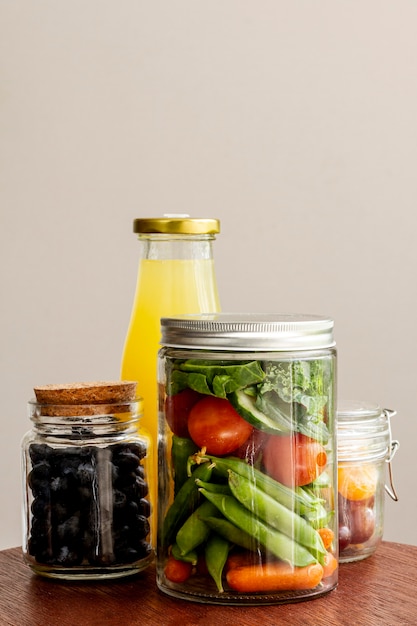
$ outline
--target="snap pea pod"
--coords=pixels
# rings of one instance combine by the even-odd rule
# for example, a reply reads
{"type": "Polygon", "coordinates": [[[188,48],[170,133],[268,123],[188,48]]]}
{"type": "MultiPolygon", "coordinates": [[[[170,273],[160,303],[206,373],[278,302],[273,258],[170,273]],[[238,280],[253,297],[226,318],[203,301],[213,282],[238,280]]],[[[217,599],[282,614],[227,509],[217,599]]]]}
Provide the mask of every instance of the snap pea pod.
{"type": "Polygon", "coordinates": [[[176,535],[176,542],[182,555],[187,554],[203,543],[208,537],[210,533],[210,529],[204,521],[204,516],[209,516],[216,515],[217,509],[215,505],[206,499],[186,520],[179,530],[176,535]]]}
{"type": "Polygon", "coordinates": [[[244,548],[250,551],[255,551],[258,547],[258,543],[250,534],[239,528],[223,517],[216,517],[208,516],[204,518],[205,523],[214,531],[226,539],[232,544],[234,544],[244,548]]]}
{"type": "Polygon", "coordinates": [[[186,481],[188,477],[187,470],[187,463],[189,456],[195,453],[198,448],[191,439],[174,435],[172,436],[171,455],[174,478],[174,495],[176,495],[181,487],[186,481]]]}
{"type": "Polygon", "coordinates": [[[289,509],[258,488],[252,481],[230,470],[229,471],[229,486],[235,498],[251,512],[269,525],[290,537],[295,539],[299,544],[309,549],[317,558],[321,563],[326,553],[326,551],[321,538],[317,531],[302,517],[289,509]]]}
{"type": "Polygon", "coordinates": [[[206,482],[200,479],[196,479],[196,486],[204,488],[215,493],[226,494],[230,495],[231,491],[228,483],[224,483],[206,482]]]}
{"type": "Polygon", "coordinates": [[[300,488],[293,489],[277,481],[254,467],[243,460],[233,457],[217,457],[210,455],[197,457],[199,462],[206,460],[214,465],[215,469],[222,477],[228,478],[228,472],[231,470],[255,483],[257,487],[288,508],[302,515],[309,511],[314,514],[316,507],[323,502],[318,498],[313,497],[310,493],[305,492],[300,488]]]}
{"type": "Polygon", "coordinates": [[[171,551],[173,557],[178,560],[191,563],[192,565],[196,565],[198,560],[198,554],[194,549],[186,554],[182,554],[178,545],[175,542],[172,546],[171,551]]]}
{"type": "Polygon", "coordinates": [[[196,508],[199,498],[199,492],[196,483],[197,477],[205,481],[209,481],[213,470],[212,464],[208,463],[199,466],[186,481],[180,489],[173,502],[169,508],[162,523],[161,540],[162,546],[166,547],[172,543],[179,528],[190,513],[196,508]]]}
{"type": "Polygon", "coordinates": [[[216,584],[219,593],[223,593],[222,574],[229,553],[230,545],[228,541],[215,533],[211,533],[206,543],[205,550],[205,560],[208,571],[216,584]]]}
{"type": "Polygon", "coordinates": [[[317,529],[322,528],[329,525],[334,515],[334,511],[327,511],[324,506],[320,505],[314,512],[306,512],[305,519],[310,523],[313,528],[317,529]]]}
{"type": "Polygon", "coordinates": [[[204,496],[217,507],[222,514],[231,522],[241,529],[253,536],[262,546],[280,559],[287,561],[293,565],[301,567],[318,562],[308,549],[299,544],[291,538],[270,526],[257,518],[232,496],[212,493],[204,489],[200,489],[204,496]]]}

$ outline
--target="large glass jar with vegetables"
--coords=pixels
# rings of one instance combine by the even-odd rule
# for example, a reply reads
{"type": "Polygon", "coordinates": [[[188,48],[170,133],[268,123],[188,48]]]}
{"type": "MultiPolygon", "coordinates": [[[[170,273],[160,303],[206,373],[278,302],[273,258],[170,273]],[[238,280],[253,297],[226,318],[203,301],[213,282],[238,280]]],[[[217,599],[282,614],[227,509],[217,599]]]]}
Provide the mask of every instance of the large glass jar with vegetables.
{"type": "Polygon", "coordinates": [[[334,589],[338,579],[338,554],[336,502],[335,391],[336,352],[331,319],[309,315],[252,315],[214,314],[165,318],[161,319],[162,345],[159,355],[159,469],[157,583],[160,590],[172,596],[196,601],[231,604],[283,603],[316,597],[334,589]]]}

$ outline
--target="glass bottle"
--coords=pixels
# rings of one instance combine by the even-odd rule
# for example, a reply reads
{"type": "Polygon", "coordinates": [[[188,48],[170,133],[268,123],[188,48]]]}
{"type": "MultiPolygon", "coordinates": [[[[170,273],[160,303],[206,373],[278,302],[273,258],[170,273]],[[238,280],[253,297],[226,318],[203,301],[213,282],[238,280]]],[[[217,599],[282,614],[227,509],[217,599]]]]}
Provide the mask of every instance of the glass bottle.
{"type": "Polygon", "coordinates": [[[392,439],[390,419],[397,412],[382,408],[377,405],[365,402],[351,402],[338,405],[337,414],[338,459],[338,499],[339,531],[339,558],[341,563],[360,560],[373,554],[382,540],[384,527],[384,492],[386,491],[395,502],[398,498],[393,482],[391,462],[400,443],[392,439]],[[388,467],[390,484],[386,485],[386,471],[388,467]]]}
{"type": "Polygon", "coordinates": [[[151,461],[149,478],[151,499],[154,510],[153,522],[154,538],[156,534],[157,479],[158,473],[156,444],[158,432],[158,419],[157,356],[160,339],[160,317],[179,314],[217,312],[220,308],[212,248],[216,234],[221,230],[218,219],[192,218],[187,215],[166,215],[159,218],[135,218],[133,229],[138,236],[141,247],[135,296],[123,352],[120,378],[138,381],[138,390],[144,401],[144,413],[140,426],[149,435],[151,442],[150,457],[151,461]]]}
{"type": "Polygon", "coordinates": [[[338,584],[337,518],[335,501],[336,479],[335,400],[336,355],[332,320],[318,316],[219,314],[162,318],[162,347],[159,353],[160,411],[157,583],[160,590],[171,596],[210,603],[229,604],[273,604],[309,599],[326,593],[338,584]]]}
{"type": "MultiPolygon", "coordinates": [[[[84,382],[76,403],[66,404],[32,399],[27,406],[33,426],[22,439],[23,515],[23,553],[25,561],[35,573],[51,578],[88,580],[117,578],[135,574],[148,566],[154,557],[150,534],[151,507],[148,498],[147,473],[148,440],[137,431],[142,408],[142,399],[125,399],[108,397],[105,403],[92,397],[88,400],[81,398],[88,387],[84,382]]],[[[120,388],[120,383],[115,383],[115,388],[120,388]]],[[[106,384],[106,392],[112,387],[106,384]]]]}

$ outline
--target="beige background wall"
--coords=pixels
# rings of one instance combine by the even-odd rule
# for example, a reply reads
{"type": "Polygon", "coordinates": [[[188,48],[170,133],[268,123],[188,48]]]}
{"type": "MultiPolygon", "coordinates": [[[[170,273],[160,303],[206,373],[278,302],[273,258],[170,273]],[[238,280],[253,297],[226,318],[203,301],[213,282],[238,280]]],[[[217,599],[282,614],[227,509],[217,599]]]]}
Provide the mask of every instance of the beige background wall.
{"type": "Polygon", "coordinates": [[[0,463],[0,548],[21,544],[19,442],[29,425],[25,406],[35,384],[118,377],[121,352],[130,313],[136,276],[138,245],[132,231],[133,218],[177,211],[222,219],[222,233],[214,246],[223,310],[320,312],[335,317],[339,358],[339,396],[374,401],[399,411],[392,426],[402,445],[393,465],[400,502],[386,501],[386,539],[416,544],[417,494],[416,481],[416,371],[417,36],[417,4],[412,0],[311,1],[257,0],[120,0],[0,0],[0,161],[1,261],[0,352],[1,366],[0,463]]]}

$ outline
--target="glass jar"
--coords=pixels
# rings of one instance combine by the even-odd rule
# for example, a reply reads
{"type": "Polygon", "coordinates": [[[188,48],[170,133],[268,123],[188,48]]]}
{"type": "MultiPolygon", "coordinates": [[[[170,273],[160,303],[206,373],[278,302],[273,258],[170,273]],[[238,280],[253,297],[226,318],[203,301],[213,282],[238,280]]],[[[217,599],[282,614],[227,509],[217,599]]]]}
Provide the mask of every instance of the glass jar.
{"type": "Polygon", "coordinates": [[[393,500],[398,500],[393,482],[391,462],[399,445],[398,441],[392,439],[390,419],[397,412],[386,409],[381,409],[378,405],[361,402],[353,402],[338,406],[337,413],[338,463],[339,558],[341,563],[361,560],[373,554],[382,540],[384,524],[384,491],[388,493],[393,500]],[[390,486],[386,484],[386,471],[388,465],[390,486]]]}
{"type": "MultiPolygon", "coordinates": [[[[122,577],[137,573],[149,565],[154,556],[150,541],[150,506],[147,496],[147,439],[138,435],[138,423],[142,410],[142,399],[113,398],[111,390],[104,404],[91,394],[90,401],[84,397],[92,387],[84,383],[82,386],[59,386],[36,388],[39,395],[52,393],[54,404],[49,401],[31,400],[28,405],[29,415],[34,427],[22,439],[22,466],[24,501],[23,552],[25,561],[35,573],[50,577],[66,579],[102,579],[122,577]],[[77,398],[62,401],[58,396],[62,391],[77,388],[77,398]]],[[[103,388],[94,383],[94,389],[103,388]]]]}
{"type": "MultiPolygon", "coordinates": [[[[160,317],[174,315],[218,312],[220,308],[213,254],[213,245],[220,228],[219,219],[195,218],[184,215],[166,215],[154,218],[139,218],[134,220],[133,230],[138,236],[140,247],[140,255],[134,301],[122,356],[121,375],[122,379],[138,381],[138,391],[144,402],[144,412],[141,422],[141,429],[150,436],[151,447],[149,453],[149,486],[151,503],[156,504],[158,470],[157,451],[158,425],[157,362],[160,337],[160,317]]],[[[156,538],[156,505],[152,521],[153,538],[156,538]]]]}
{"type": "Polygon", "coordinates": [[[241,604],[272,604],[304,600],[321,595],[336,587],[338,578],[337,533],[335,507],[336,466],[335,455],[335,377],[336,359],[332,320],[310,315],[243,315],[220,314],[165,318],[161,320],[163,346],[159,353],[160,408],[159,419],[159,469],[157,584],[160,590],[174,597],[210,603],[241,604]]]}

